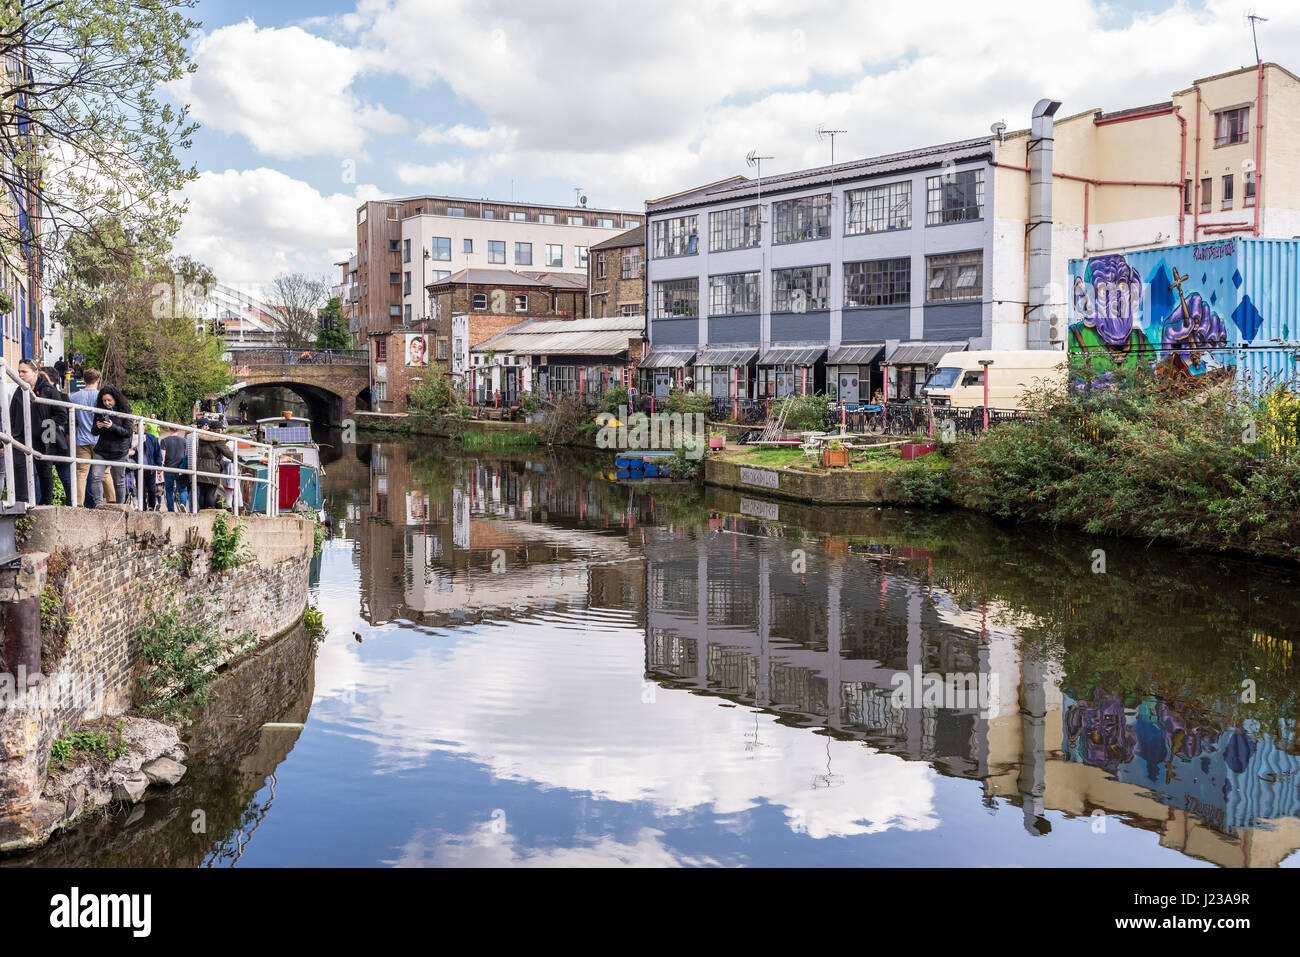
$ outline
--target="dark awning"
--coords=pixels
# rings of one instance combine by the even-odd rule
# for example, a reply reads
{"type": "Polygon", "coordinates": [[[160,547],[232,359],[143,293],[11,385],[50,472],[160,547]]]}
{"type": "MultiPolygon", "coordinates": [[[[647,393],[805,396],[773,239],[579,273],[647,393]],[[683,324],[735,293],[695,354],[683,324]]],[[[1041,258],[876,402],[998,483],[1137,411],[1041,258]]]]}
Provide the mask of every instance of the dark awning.
{"type": "Polygon", "coordinates": [[[811,366],[826,354],[826,348],[822,346],[786,346],[770,348],[759,360],[757,364],[762,366],[773,365],[788,365],[811,366]]]}
{"type": "Polygon", "coordinates": [[[749,347],[729,347],[721,347],[707,348],[697,360],[697,364],[705,366],[723,367],[744,366],[754,359],[758,352],[757,348],[749,347]]]}
{"type": "Polygon", "coordinates": [[[884,348],[884,343],[871,343],[867,344],[845,344],[833,352],[827,360],[827,365],[856,365],[867,364],[875,360],[884,348]]]}
{"type": "Polygon", "coordinates": [[[886,356],[886,365],[934,365],[945,355],[952,352],[966,351],[969,345],[964,342],[904,342],[899,344],[886,356]]]}
{"type": "Polygon", "coordinates": [[[639,363],[640,368],[654,369],[669,368],[680,368],[690,365],[695,355],[695,351],[667,350],[654,350],[639,363]]]}

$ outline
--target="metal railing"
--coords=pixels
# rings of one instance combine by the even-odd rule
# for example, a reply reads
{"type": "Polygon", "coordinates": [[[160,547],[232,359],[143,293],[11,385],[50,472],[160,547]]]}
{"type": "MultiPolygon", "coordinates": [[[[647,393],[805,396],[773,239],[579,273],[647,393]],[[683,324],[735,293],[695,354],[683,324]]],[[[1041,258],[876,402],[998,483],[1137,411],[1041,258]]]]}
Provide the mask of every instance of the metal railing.
{"type": "MultiPolygon", "coordinates": [[[[78,488],[77,466],[90,466],[86,481],[92,480],[94,465],[134,472],[136,509],[144,510],[144,472],[160,472],[186,476],[189,480],[190,511],[199,511],[198,478],[216,478],[219,484],[232,480],[234,516],[239,517],[241,504],[241,482],[266,485],[265,515],[272,516],[279,514],[278,450],[274,446],[233,436],[223,441],[234,442],[232,474],[200,471],[197,464],[199,443],[204,430],[138,415],[41,397],[0,357],[0,439],[4,472],[4,505],[11,508],[16,502],[14,455],[16,450],[26,458],[26,501],[33,504],[37,501],[35,464],[40,461],[69,465],[70,488],[65,488],[66,503],[71,506],[79,505],[85,490],[78,488]],[[133,422],[136,455],[117,460],[76,457],[78,412],[91,414],[96,418],[113,417],[133,422]],[[57,455],[36,449],[32,427],[32,403],[67,410],[68,455],[57,455]],[[144,427],[149,424],[186,434],[186,468],[143,463],[144,427]],[[238,456],[240,446],[265,454],[266,477],[240,474],[238,456]],[[13,395],[5,386],[11,382],[21,396],[24,442],[13,436],[10,405],[13,395]]],[[[126,490],[114,487],[115,503],[125,503],[126,490]]]]}
{"type": "Polygon", "coordinates": [[[368,365],[368,353],[364,350],[321,350],[311,349],[257,348],[246,349],[234,348],[229,350],[232,364],[246,366],[279,365],[368,365]]]}

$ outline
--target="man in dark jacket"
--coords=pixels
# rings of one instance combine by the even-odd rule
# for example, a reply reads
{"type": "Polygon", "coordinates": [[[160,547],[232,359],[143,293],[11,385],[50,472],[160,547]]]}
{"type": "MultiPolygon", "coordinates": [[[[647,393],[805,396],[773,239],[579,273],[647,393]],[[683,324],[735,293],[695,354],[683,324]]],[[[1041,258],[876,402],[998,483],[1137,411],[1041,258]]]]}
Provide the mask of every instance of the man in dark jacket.
{"type": "MultiPolygon", "coordinates": [[[[32,412],[34,447],[46,455],[65,457],[69,455],[69,412],[60,407],[32,402],[32,412]]],[[[55,463],[42,459],[36,463],[40,505],[53,505],[54,475],[56,471],[63,488],[64,504],[72,505],[71,465],[67,463],[55,463]]],[[[35,395],[42,399],[65,402],[69,401],[67,395],[60,391],[45,369],[36,375],[35,395]]],[[[20,376],[27,380],[20,366],[20,376]]]]}

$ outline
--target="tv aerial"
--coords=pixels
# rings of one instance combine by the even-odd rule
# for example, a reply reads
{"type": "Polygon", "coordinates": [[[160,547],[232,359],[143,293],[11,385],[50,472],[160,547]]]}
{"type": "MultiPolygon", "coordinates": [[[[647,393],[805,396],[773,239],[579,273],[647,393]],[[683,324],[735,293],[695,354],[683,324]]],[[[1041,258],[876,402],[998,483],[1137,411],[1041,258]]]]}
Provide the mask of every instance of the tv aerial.
{"type": "Polygon", "coordinates": [[[819,141],[829,138],[831,143],[831,165],[834,166],[834,138],[836,135],[846,133],[848,130],[840,129],[828,129],[820,123],[816,130],[816,134],[819,141]]]}

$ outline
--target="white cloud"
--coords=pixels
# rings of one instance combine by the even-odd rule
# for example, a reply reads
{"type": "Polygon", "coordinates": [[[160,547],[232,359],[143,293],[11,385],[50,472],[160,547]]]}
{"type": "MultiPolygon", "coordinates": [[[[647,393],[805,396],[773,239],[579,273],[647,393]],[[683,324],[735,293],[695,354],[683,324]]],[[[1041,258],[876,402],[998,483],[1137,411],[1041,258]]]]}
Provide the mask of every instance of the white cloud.
{"type": "Polygon", "coordinates": [[[395,174],[400,181],[405,184],[432,188],[443,184],[460,183],[466,179],[466,164],[463,160],[452,162],[440,162],[430,165],[399,163],[395,169],[395,174]]]}
{"type": "Polygon", "coordinates": [[[178,253],[189,253],[210,266],[221,281],[233,284],[262,284],[281,271],[302,271],[316,275],[328,272],[333,277],[332,263],[345,257],[355,248],[355,210],[364,200],[378,198],[381,192],[375,186],[358,186],[354,192],[324,195],[306,183],[269,168],[247,170],[205,171],[184,191],[190,207],[175,245],[178,253]]]}
{"type": "Polygon", "coordinates": [[[194,53],[197,70],[174,85],[175,95],[191,105],[193,117],[208,127],[244,135],[259,152],[282,159],[319,155],[358,155],[370,133],[388,134],[404,132],[407,122],[378,105],[363,103],[350,88],[363,70],[366,58],[359,52],[313,35],[296,26],[284,28],[260,28],[250,20],[217,29],[200,40],[194,53]]]}
{"type": "MultiPolygon", "coordinates": [[[[924,16],[901,13],[893,0],[848,4],[825,0],[793,5],[764,0],[744,6],[673,0],[595,17],[587,7],[523,6],[504,0],[361,0],[355,12],[335,22],[374,70],[390,70],[434,90],[439,82],[483,115],[479,125],[435,126],[419,136],[424,143],[483,154],[466,172],[470,180],[512,176],[585,183],[596,202],[625,205],[746,170],[742,158],[751,147],[773,155],[771,173],[827,163],[830,147],[813,135],[818,123],[849,130],[836,141],[836,158],[846,159],[987,134],[991,122],[1004,119],[1012,129],[1025,127],[1034,102],[1046,95],[1064,100],[1064,115],[1094,107],[1117,109],[1163,99],[1198,77],[1236,68],[1253,59],[1248,30],[1235,1],[1211,0],[1201,9],[1179,1],[1163,11],[1136,15],[1090,0],[1060,0],[1046,16],[1038,0],[1015,0],[977,8],[952,0],[928,6],[924,16]],[[436,31],[411,28],[436,21],[436,31]]],[[[1300,8],[1281,11],[1262,29],[1263,54],[1276,57],[1300,44],[1300,8]]]]}

